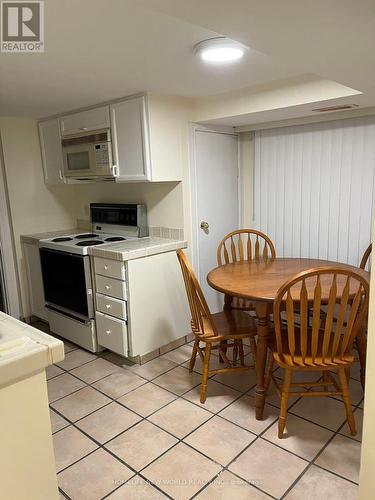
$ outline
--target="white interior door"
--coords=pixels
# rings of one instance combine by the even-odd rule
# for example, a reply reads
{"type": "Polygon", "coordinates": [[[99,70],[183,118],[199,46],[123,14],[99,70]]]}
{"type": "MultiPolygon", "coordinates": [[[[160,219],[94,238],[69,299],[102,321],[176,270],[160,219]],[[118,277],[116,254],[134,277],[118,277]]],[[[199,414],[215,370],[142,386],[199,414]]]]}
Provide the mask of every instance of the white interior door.
{"type": "Polygon", "coordinates": [[[194,133],[195,153],[195,182],[193,188],[196,197],[195,212],[193,219],[195,239],[196,265],[198,277],[212,312],[217,312],[221,310],[223,305],[223,296],[212,289],[207,283],[206,277],[209,271],[217,266],[216,253],[217,247],[222,238],[229,232],[238,228],[239,218],[238,175],[239,171],[238,144],[238,135],[200,130],[196,129],[194,133]]]}

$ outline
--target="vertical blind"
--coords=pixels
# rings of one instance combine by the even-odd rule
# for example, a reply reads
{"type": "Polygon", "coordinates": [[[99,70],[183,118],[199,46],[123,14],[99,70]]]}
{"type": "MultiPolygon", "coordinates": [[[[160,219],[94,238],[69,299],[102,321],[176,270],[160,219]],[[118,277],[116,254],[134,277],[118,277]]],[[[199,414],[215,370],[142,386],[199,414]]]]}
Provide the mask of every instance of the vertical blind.
{"type": "Polygon", "coordinates": [[[371,240],[375,168],[375,116],[256,131],[255,137],[254,193],[253,202],[254,224],[260,230],[268,234],[275,243],[278,256],[318,258],[358,265],[361,257],[371,240]]]}

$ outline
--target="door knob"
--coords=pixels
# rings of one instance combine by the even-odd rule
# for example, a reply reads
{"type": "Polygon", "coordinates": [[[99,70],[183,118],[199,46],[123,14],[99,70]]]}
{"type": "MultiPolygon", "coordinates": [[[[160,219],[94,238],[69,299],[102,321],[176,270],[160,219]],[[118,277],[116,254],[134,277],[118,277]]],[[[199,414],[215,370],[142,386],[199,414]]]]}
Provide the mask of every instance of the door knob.
{"type": "Polygon", "coordinates": [[[200,224],[200,228],[204,230],[208,229],[209,227],[209,223],[205,221],[202,221],[200,224]]]}

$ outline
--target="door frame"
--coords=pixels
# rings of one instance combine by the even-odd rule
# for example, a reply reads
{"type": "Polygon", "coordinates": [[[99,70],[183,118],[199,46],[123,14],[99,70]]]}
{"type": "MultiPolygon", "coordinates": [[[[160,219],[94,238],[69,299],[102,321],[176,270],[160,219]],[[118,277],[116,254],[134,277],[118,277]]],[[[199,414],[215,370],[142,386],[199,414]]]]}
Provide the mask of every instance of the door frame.
{"type": "Polygon", "coordinates": [[[202,125],[198,123],[191,123],[190,126],[189,140],[190,172],[190,192],[191,214],[191,234],[192,238],[191,253],[191,258],[192,266],[196,273],[199,282],[200,271],[199,260],[199,247],[198,243],[199,239],[197,200],[197,184],[196,161],[196,149],[195,136],[196,132],[214,133],[219,134],[237,136],[238,160],[238,175],[237,179],[238,209],[238,220],[240,225],[242,221],[242,204],[241,187],[242,175],[240,149],[240,134],[233,131],[232,127],[213,127],[202,125]]]}
{"type": "Polygon", "coordinates": [[[4,293],[4,300],[8,314],[18,319],[21,317],[21,307],[20,294],[19,279],[13,229],[11,218],[8,189],[7,184],[4,157],[2,143],[0,134],[0,218],[1,222],[0,227],[0,231],[1,259],[0,266],[3,273],[3,280],[5,288],[4,293]]]}

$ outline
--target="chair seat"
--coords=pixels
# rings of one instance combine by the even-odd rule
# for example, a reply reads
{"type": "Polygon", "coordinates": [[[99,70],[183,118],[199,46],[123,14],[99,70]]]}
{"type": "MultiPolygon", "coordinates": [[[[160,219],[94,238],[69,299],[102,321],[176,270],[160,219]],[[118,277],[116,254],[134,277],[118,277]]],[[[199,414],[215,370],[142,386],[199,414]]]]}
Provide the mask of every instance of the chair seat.
{"type": "MultiPolygon", "coordinates": [[[[333,340],[332,338],[327,350],[327,354],[324,359],[321,354],[324,334],[323,330],[319,331],[318,339],[317,354],[313,360],[311,352],[311,338],[312,334],[311,330],[308,331],[307,340],[307,352],[303,363],[302,358],[302,353],[296,351],[293,358],[288,352],[288,333],[286,329],[281,329],[282,349],[283,353],[279,355],[277,350],[275,337],[271,337],[269,346],[273,352],[273,356],[276,362],[285,367],[307,370],[320,370],[325,368],[329,368],[333,365],[340,365],[344,367],[351,364],[355,358],[349,353],[343,355],[345,356],[334,356],[332,360],[332,346],[333,340]]],[[[296,345],[300,345],[300,329],[296,328],[295,331],[295,341],[296,345]]],[[[340,352],[341,346],[341,338],[339,342],[338,352],[340,352]]]]}
{"type": "Polygon", "coordinates": [[[246,337],[255,336],[257,333],[257,329],[255,320],[245,312],[236,310],[226,310],[212,315],[212,318],[218,332],[218,336],[212,337],[205,337],[205,341],[213,341],[216,339],[224,340],[236,337],[246,337]]]}

